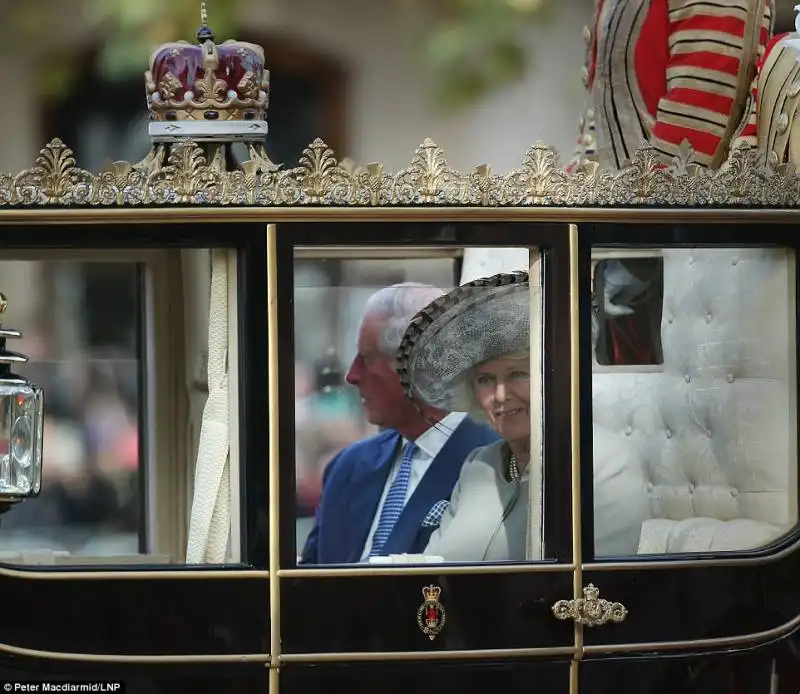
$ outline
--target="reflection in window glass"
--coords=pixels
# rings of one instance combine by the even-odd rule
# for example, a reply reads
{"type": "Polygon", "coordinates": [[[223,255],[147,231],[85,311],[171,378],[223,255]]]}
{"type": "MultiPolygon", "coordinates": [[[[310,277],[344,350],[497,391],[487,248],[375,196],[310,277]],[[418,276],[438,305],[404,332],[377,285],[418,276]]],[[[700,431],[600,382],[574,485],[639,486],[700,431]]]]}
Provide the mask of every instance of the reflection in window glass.
{"type": "Polygon", "coordinates": [[[660,372],[643,372],[619,366],[612,371],[594,372],[592,381],[594,454],[595,550],[598,556],[742,550],[766,545],[790,529],[797,521],[795,259],[786,249],[667,249],[663,251],[663,307],[659,327],[664,366],[660,372]]]}
{"type": "Polygon", "coordinates": [[[595,358],[598,364],[614,366],[642,366],[660,364],[662,360],[660,333],[663,297],[663,262],[661,257],[625,257],[602,260],[597,263],[593,272],[593,305],[596,322],[595,329],[595,358]]]}
{"type": "MultiPolygon", "coordinates": [[[[301,564],[378,564],[410,562],[525,560],[530,539],[528,505],[530,496],[540,499],[539,469],[531,479],[527,464],[531,427],[531,391],[541,392],[540,372],[531,377],[530,334],[531,293],[521,278],[443,296],[459,283],[454,259],[401,259],[393,260],[295,261],[297,548],[301,564]],[[430,318],[425,348],[403,339],[411,319],[423,308],[430,318]],[[417,401],[408,400],[404,387],[410,381],[417,401]],[[529,493],[529,480],[536,479],[536,495],[529,493]]],[[[535,305],[542,299],[537,290],[535,305]]]]}
{"type": "Polygon", "coordinates": [[[0,559],[13,561],[20,551],[47,550],[79,556],[136,554],[144,541],[140,505],[140,484],[143,467],[139,443],[142,402],[139,386],[142,363],[140,347],[141,263],[24,262],[1,261],[2,290],[10,301],[4,323],[24,333],[14,346],[31,358],[20,373],[44,389],[43,487],[39,497],[22,502],[0,518],[0,559]]]}

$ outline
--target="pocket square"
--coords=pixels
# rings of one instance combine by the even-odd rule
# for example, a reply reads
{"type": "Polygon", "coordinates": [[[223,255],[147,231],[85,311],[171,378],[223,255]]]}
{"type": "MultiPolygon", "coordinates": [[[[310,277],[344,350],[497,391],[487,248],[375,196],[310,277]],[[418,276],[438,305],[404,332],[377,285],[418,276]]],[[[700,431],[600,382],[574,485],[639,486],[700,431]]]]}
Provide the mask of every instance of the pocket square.
{"type": "Polygon", "coordinates": [[[449,505],[449,501],[445,500],[440,500],[434,504],[426,515],[422,523],[422,527],[438,527],[440,524],[444,514],[449,505]]]}

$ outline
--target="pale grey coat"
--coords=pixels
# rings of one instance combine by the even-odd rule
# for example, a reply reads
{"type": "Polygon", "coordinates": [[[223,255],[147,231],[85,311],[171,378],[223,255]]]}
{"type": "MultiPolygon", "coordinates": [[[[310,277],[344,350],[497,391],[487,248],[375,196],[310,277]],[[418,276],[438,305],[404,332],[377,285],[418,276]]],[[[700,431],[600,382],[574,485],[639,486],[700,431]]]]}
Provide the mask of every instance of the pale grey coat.
{"type": "MultiPolygon", "coordinates": [[[[525,561],[525,548],[529,538],[528,528],[532,520],[529,513],[529,485],[525,475],[520,483],[508,483],[502,473],[507,450],[505,441],[499,441],[472,451],[465,461],[451,497],[451,502],[437,530],[433,533],[425,550],[426,555],[441,556],[448,562],[506,561],[525,561]]],[[[650,515],[649,502],[641,464],[634,452],[625,448],[625,440],[606,429],[594,424],[594,509],[595,551],[597,556],[629,556],[637,553],[642,524],[650,515]]],[[[537,560],[540,549],[539,537],[534,535],[531,539],[531,560],[537,560]]],[[[536,524],[531,530],[536,533],[536,524]]]]}
{"type": "Polygon", "coordinates": [[[519,482],[507,482],[503,473],[506,442],[501,440],[475,450],[466,458],[458,480],[453,490],[450,503],[437,530],[433,533],[425,550],[426,555],[442,556],[446,562],[507,561],[524,561],[527,536],[529,499],[528,482],[526,474],[519,482]]]}

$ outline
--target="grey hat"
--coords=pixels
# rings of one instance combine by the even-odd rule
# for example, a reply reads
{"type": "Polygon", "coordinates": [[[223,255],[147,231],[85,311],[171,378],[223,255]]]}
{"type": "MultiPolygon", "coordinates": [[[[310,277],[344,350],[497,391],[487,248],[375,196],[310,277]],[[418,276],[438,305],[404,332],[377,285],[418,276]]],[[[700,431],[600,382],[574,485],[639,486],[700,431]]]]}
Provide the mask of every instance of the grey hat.
{"type": "Polygon", "coordinates": [[[473,370],[481,364],[507,354],[528,350],[530,342],[530,303],[528,273],[514,272],[476,280],[456,288],[431,303],[413,318],[404,335],[398,353],[396,367],[407,396],[418,403],[446,411],[472,412],[474,406],[474,396],[471,381],[473,370]]]}

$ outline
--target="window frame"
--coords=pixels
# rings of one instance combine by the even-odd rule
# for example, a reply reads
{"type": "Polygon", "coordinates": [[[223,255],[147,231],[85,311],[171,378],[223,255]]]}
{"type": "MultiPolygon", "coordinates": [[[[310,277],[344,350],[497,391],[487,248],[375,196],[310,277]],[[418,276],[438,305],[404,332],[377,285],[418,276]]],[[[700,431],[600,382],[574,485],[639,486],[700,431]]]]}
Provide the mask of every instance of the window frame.
{"type": "MultiPolygon", "coordinates": [[[[54,563],[79,565],[138,563],[137,557],[142,557],[142,563],[161,562],[168,563],[185,532],[181,515],[182,496],[170,503],[167,491],[176,488],[182,473],[177,458],[166,454],[169,444],[164,439],[162,428],[156,424],[174,405],[176,394],[164,387],[164,379],[158,378],[159,364],[177,364],[161,325],[174,308],[167,288],[170,262],[169,251],[142,249],[121,251],[77,250],[5,250],[0,250],[0,262],[130,263],[142,265],[144,269],[140,300],[144,315],[139,317],[143,322],[138,336],[142,343],[139,383],[145,387],[137,409],[140,447],[138,487],[143,494],[139,503],[139,521],[140,551],[138,555],[80,556],[53,557],[54,563]],[[145,546],[141,547],[141,535],[144,530],[145,546]]],[[[39,559],[49,564],[43,554],[39,559]]]]}
{"type": "MultiPolygon", "coordinates": [[[[554,464],[547,461],[559,458],[569,461],[571,444],[567,435],[560,442],[554,432],[559,428],[569,432],[570,360],[553,356],[559,345],[568,344],[570,331],[569,291],[570,242],[567,224],[535,223],[436,223],[445,230],[441,234],[432,233],[433,223],[409,223],[398,220],[373,224],[367,222],[289,223],[277,224],[278,285],[294,287],[293,260],[326,253],[328,258],[355,253],[371,258],[390,257],[394,258],[460,256],[465,249],[498,247],[539,248],[543,266],[544,304],[543,349],[546,367],[543,403],[544,474],[556,479],[552,491],[543,490],[544,502],[543,520],[547,560],[496,564],[487,562],[465,563],[448,562],[435,565],[438,574],[490,571],[494,573],[563,570],[571,570],[573,553],[572,479],[570,465],[553,475],[554,464]],[[386,224],[398,227],[399,234],[386,234],[386,224]]],[[[376,574],[392,575],[425,570],[418,566],[297,566],[295,550],[295,469],[280,474],[280,575],[314,578],[376,574]]],[[[294,386],[292,369],[280,369],[279,393],[292,393],[292,401],[284,394],[279,407],[279,434],[280,460],[294,460],[294,386]]],[[[281,340],[278,357],[279,364],[294,360],[294,333],[291,297],[279,296],[277,325],[281,340]]]]}
{"type": "Polygon", "coordinates": [[[581,475],[582,537],[584,570],[609,574],[632,571],[634,576],[651,569],[670,571],[689,568],[767,565],[776,562],[800,546],[800,443],[797,436],[800,431],[800,407],[790,420],[795,432],[794,438],[795,468],[793,489],[797,519],[793,528],[768,544],[754,549],[719,552],[636,555],[604,558],[595,556],[592,472],[593,468],[592,424],[593,420],[592,391],[591,297],[592,293],[591,272],[595,249],[614,247],[614,252],[656,250],[679,248],[759,248],[780,247],[792,250],[794,254],[794,318],[795,324],[794,397],[796,406],[800,398],[800,241],[785,232],[786,225],[763,222],[740,224],[695,221],[684,223],[660,220],[649,223],[637,221],[579,223],[579,258],[580,368],[581,475]]]}
{"type": "MultiPolygon", "coordinates": [[[[260,348],[264,365],[255,369],[266,371],[266,343],[254,346],[241,341],[239,334],[258,312],[259,300],[247,302],[248,284],[265,285],[263,269],[253,268],[253,249],[263,264],[265,237],[258,241],[238,239],[222,245],[213,240],[203,246],[207,231],[190,241],[184,236],[178,241],[153,243],[140,237],[128,246],[91,241],[74,243],[64,248],[53,248],[53,244],[32,242],[23,230],[23,241],[13,240],[0,249],[0,261],[63,261],[93,263],[114,262],[142,263],[144,267],[142,348],[144,397],[140,410],[140,439],[144,444],[140,460],[144,494],[140,504],[140,531],[143,524],[148,543],[139,554],[98,556],[60,556],[52,551],[28,553],[29,561],[1,563],[9,569],[25,571],[32,566],[67,567],[106,573],[115,566],[192,571],[197,569],[185,562],[197,451],[191,452],[187,442],[188,427],[194,426],[199,436],[203,407],[192,413],[188,403],[190,391],[208,389],[203,381],[190,383],[186,374],[188,332],[186,328],[187,301],[199,304],[207,322],[194,328],[204,337],[199,349],[206,350],[208,296],[191,296],[182,276],[179,258],[182,251],[200,251],[210,257],[211,248],[227,250],[229,278],[228,287],[229,395],[231,519],[228,553],[224,566],[266,570],[268,563],[266,528],[248,527],[258,511],[249,508],[247,498],[255,493],[247,487],[257,472],[243,469],[247,453],[241,449],[242,428],[249,426],[239,420],[252,397],[239,384],[246,377],[241,358],[253,356],[260,348]],[[159,421],[178,422],[177,432],[168,431],[169,427],[157,425],[159,421]],[[261,557],[252,562],[245,559],[259,546],[261,557]],[[160,376],[161,372],[174,375],[170,379],[160,376]],[[176,339],[176,325],[181,329],[176,339]]],[[[210,289],[210,264],[208,277],[198,279],[210,289]]],[[[133,224],[130,228],[137,237],[140,232],[133,224]]],[[[203,571],[216,566],[204,563],[203,571]]],[[[267,489],[259,489],[266,501],[267,489]]]]}

